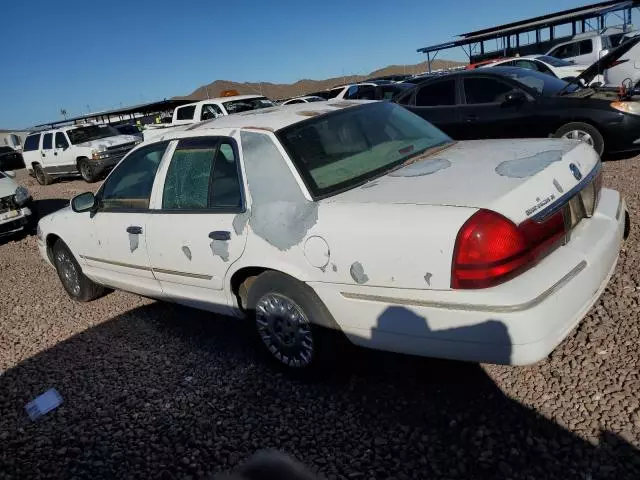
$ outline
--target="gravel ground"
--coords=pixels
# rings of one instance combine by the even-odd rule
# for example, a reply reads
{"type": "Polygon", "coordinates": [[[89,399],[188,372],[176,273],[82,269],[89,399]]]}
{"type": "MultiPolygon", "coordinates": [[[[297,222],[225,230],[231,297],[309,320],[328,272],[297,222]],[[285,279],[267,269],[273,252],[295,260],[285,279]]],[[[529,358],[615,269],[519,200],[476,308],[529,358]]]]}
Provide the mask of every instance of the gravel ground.
{"type": "MultiPolygon", "coordinates": [[[[344,359],[348,366],[315,383],[296,382],[266,367],[247,340],[248,326],[209,314],[117,292],[90,304],[75,304],[66,297],[54,271],[38,257],[35,236],[0,244],[0,478],[197,478],[232,469],[263,448],[287,452],[326,478],[402,479],[413,478],[640,479],[640,357],[639,338],[640,254],[639,236],[634,228],[608,289],[580,326],[545,362],[525,368],[477,365],[400,356],[354,349],[344,359]],[[27,402],[53,386],[65,398],[62,407],[33,423],[23,411],[27,402]]],[[[605,184],[625,193],[633,222],[640,207],[640,164],[636,159],[605,163],[605,184]]],[[[57,208],[73,195],[88,188],[82,181],[68,181],[41,188],[21,171],[17,179],[31,189],[41,211],[57,208]]]]}

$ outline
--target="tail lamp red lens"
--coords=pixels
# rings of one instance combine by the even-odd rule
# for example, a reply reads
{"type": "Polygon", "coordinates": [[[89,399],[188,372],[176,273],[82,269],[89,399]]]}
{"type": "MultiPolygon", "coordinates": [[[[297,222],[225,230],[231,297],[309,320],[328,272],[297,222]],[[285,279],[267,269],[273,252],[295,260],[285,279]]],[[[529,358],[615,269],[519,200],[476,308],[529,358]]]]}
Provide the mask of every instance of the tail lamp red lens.
{"type": "Polygon", "coordinates": [[[475,289],[486,288],[498,285],[516,276],[537,263],[540,259],[562,243],[566,234],[563,210],[558,211],[539,223],[530,219],[517,226],[507,218],[495,212],[487,210],[479,210],[467,220],[458,233],[454,250],[451,287],[457,289],[475,289]]]}

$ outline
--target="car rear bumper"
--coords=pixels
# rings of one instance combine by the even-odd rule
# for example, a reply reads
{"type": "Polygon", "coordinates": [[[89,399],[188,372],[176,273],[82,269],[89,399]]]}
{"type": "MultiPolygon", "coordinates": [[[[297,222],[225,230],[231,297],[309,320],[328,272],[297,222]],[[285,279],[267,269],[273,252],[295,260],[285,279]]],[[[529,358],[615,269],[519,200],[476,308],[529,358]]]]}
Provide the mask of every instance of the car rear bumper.
{"type": "Polygon", "coordinates": [[[582,221],[572,232],[571,241],[548,256],[535,267],[507,283],[489,289],[470,291],[428,291],[317,283],[310,283],[352,343],[367,347],[404,353],[469,361],[505,364],[530,364],[545,358],[571,331],[589,311],[604,290],[615,268],[628,220],[625,202],[616,191],[603,189],[600,201],[593,217],[582,221]]]}

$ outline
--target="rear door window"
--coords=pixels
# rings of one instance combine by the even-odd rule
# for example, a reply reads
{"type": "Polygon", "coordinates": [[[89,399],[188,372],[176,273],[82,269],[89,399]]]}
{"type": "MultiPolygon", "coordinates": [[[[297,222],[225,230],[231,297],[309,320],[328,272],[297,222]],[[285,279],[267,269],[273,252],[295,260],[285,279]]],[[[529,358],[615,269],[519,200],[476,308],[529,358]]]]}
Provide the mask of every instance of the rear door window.
{"type": "Polygon", "coordinates": [[[506,84],[492,78],[483,78],[464,78],[464,91],[467,104],[482,104],[503,103],[507,93],[514,89],[506,84]]]}
{"type": "Polygon", "coordinates": [[[456,105],[455,84],[455,79],[449,79],[447,80],[431,83],[420,88],[416,95],[415,105],[419,107],[448,106],[447,105],[456,105]]]}
{"type": "Polygon", "coordinates": [[[195,108],[195,104],[194,106],[190,106],[178,108],[177,113],[176,119],[179,120],[191,120],[194,118],[195,108]]]}
{"type": "Polygon", "coordinates": [[[211,209],[237,211],[242,207],[242,200],[240,176],[235,150],[230,140],[207,137],[181,139],[171,161],[165,180],[163,192],[162,208],[166,210],[196,210],[211,209]]]}
{"type": "Polygon", "coordinates": [[[55,148],[60,149],[60,148],[65,149],[69,147],[69,144],[63,132],[57,132],[55,135],[55,148]]]}
{"type": "Polygon", "coordinates": [[[34,134],[36,135],[31,135],[26,138],[23,149],[24,152],[38,150],[41,135],[39,134],[34,134]]]}
{"type": "Polygon", "coordinates": [[[53,138],[53,134],[51,133],[47,133],[44,135],[43,142],[43,147],[42,147],[44,150],[48,150],[52,148],[53,138]]]}

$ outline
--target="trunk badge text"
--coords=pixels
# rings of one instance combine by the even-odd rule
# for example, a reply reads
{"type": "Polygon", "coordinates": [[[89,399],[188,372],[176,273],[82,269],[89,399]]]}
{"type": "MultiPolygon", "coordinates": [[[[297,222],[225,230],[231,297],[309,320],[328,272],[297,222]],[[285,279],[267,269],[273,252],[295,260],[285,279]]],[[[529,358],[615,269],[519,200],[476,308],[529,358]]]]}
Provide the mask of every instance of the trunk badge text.
{"type": "Polygon", "coordinates": [[[578,167],[573,163],[572,162],[569,166],[570,169],[572,173],[576,180],[581,180],[583,176],[578,167]]]}

